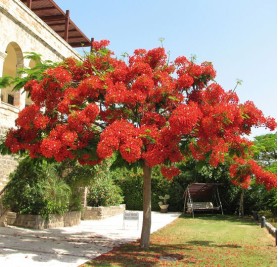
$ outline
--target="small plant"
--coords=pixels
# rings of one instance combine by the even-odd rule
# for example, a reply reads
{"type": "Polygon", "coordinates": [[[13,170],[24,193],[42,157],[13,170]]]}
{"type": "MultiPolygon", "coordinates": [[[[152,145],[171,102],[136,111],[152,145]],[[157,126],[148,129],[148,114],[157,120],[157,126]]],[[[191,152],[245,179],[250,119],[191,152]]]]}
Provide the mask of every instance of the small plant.
{"type": "Polygon", "coordinates": [[[159,196],[159,199],[163,201],[161,201],[157,204],[162,205],[167,205],[168,204],[167,201],[170,197],[168,194],[163,195],[165,196],[159,196]]]}

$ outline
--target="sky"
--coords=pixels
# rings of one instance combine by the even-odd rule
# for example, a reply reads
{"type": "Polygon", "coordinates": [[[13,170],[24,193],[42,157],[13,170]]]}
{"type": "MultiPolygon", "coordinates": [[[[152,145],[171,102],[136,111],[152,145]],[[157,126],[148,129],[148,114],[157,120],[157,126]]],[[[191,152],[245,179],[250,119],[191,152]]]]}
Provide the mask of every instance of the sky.
{"type": "MultiPolygon", "coordinates": [[[[70,17],[83,33],[88,37],[97,40],[105,39],[110,41],[110,48],[118,58],[124,53],[132,54],[134,50],[139,48],[150,49],[161,46],[160,38],[164,39],[163,46],[170,54],[171,61],[180,56],[192,57],[196,55],[196,62],[211,61],[217,73],[216,80],[225,90],[233,89],[236,85],[237,80],[242,80],[242,84],[235,89],[242,103],[248,100],[253,101],[258,108],[262,110],[265,115],[277,118],[277,5],[276,0],[235,0],[231,1],[225,0],[120,0],[108,0],[104,1],[96,0],[53,0],[64,10],[70,10],[70,17]]],[[[268,133],[265,128],[252,130],[252,136],[255,136],[268,133]]]]}

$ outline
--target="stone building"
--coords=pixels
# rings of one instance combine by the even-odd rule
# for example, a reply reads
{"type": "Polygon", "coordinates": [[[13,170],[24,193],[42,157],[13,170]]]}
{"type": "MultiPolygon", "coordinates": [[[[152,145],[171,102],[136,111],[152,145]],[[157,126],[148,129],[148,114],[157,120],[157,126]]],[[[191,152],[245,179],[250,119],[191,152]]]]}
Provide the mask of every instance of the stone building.
{"type": "MultiPolygon", "coordinates": [[[[91,45],[91,41],[80,30],[69,17],[69,11],[64,12],[60,8],[53,0],[0,0],[0,31],[1,35],[0,42],[0,76],[8,75],[15,77],[19,68],[25,67],[32,67],[37,63],[24,57],[24,53],[29,52],[35,52],[41,55],[43,60],[60,61],[67,57],[72,57],[79,58],[80,56],[74,48],[81,47],[87,47],[91,45]]],[[[4,135],[8,129],[15,126],[15,120],[20,110],[30,103],[30,102],[23,90],[15,92],[10,87],[0,90],[1,97],[0,106],[0,138],[4,135]]],[[[7,182],[8,175],[16,167],[16,161],[12,156],[0,156],[0,192],[7,182]]]]}

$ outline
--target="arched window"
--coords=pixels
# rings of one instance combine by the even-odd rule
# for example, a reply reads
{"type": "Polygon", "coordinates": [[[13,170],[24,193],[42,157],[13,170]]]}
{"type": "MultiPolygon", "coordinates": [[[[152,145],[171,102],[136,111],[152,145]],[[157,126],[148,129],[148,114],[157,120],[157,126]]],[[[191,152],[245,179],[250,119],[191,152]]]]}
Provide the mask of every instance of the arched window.
{"type": "MultiPolygon", "coordinates": [[[[3,71],[2,76],[7,76],[16,77],[18,74],[18,70],[23,67],[23,54],[20,47],[14,42],[10,42],[12,43],[9,43],[6,49],[6,53],[7,55],[4,61],[3,67],[3,71]]],[[[2,89],[1,92],[1,101],[9,104],[19,108],[20,106],[20,92],[18,92],[12,91],[12,87],[7,87],[9,88],[2,89]]]]}

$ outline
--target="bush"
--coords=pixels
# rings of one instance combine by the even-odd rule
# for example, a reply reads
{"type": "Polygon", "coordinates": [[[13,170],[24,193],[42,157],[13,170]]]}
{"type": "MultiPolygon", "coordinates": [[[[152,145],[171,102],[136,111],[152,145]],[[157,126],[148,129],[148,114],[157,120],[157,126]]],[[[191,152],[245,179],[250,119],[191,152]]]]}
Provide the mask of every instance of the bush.
{"type": "Polygon", "coordinates": [[[259,212],[257,213],[259,217],[265,216],[263,217],[265,217],[267,221],[272,222],[276,222],[276,218],[274,214],[273,215],[272,211],[268,210],[259,210],[261,211],[257,211],[259,212]]]}
{"type": "Polygon", "coordinates": [[[68,184],[71,189],[71,195],[69,205],[69,211],[78,211],[82,210],[82,202],[84,195],[84,190],[89,184],[90,180],[92,180],[94,169],[92,166],[82,166],[71,161],[65,161],[58,165],[58,171],[61,178],[62,176],[67,185],[68,184]]]}
{"type": "Polygon", "coordinates": [[[103,161],[101,165],[97,165],[90,168],[91,172],[91,177],[88,188],[89,192],[87,196],[87,205],[95,207],[100,206],[105,206],[118,205],[123,202],[123,198],[122,191],[120,187],[114,183],[110,168],[111,164],[111,160],[103,161]]]}
{"type": "Polygon", "coordinates": [[[97,177],[94,181],[93,180],[88,188],[89,192],[87,196],[87,205],[92,207],[105,206],[118,205],[122,203],[123,201],[122,191],[120,187],[114,184],[112,179],[109,177],[97,177]]]}
{"type": "MultiPolygon", "coordinates": [[[[115,176],[117,177],[116,182],[120,187],[122,189],[124,197],[124,202],[126,205],[126,209],[131,210],[143,210],[143,174],[142,169],[136,169],[130,170],[121,168],[123,169],[118,169],[115,176]]],[[[167,181],[160,173],[158,167],[153,168],[151,185],[152,187],[152,210],[156,211],[160,210],[158,203],[160,201],[159,196],[163,196],[166,194],[170,194],[169,205],[169,210],[175,210],[176,206],[176,201],[182,203],[183,189],[180,188],[178,192],[173,190],[171,192],[171,188],[173,184],[178,187],[175,183],[167,181]]]]}
{"type": "Polygon", "coordinates": [[[143,208],[143,180],[141,175],[130,173],[130,175],[124,176],[126,177],[120,176],[116,182],[116,183],[121,189],[123,193],[124,197],[124,202],[126,205],[126,209],[131,210],[142,210],[143,208]]]}
{"type": "Polygon", "coordinates": [[[4,205],[13,211],[22,214],[28,214],[41,215],[47,218],[52,213],[62,214],[68,210],[71,191],[68,185],[58,177],[54,165],[50,165],[45,162],[39,163],[29,158],[24,158],[19,164],[17,168],[10,176],[10,180],[7,185],[3,200],[4,205]]]}

